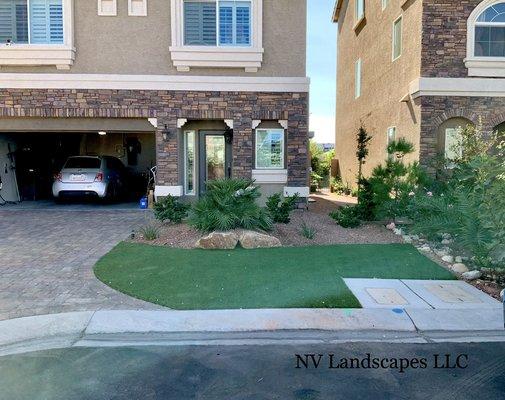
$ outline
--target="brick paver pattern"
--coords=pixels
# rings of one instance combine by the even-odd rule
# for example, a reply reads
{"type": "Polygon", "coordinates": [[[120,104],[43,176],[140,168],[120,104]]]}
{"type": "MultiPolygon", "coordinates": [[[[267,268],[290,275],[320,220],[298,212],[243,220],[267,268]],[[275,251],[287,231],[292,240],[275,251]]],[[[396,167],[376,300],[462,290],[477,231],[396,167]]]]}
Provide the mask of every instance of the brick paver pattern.
{"type": "Polygon", "coordinates": [[[26,211],[0,210],[0,320],[28,316],[77,311],[108,309],[159,309],[160,307],[126,296],[108,287],[96,279],[92,269],[97,260],[122,240],[126,239],[133,230],[148,223],[149,215],[138,211],[111,211],[104,208],[93,211],[26,211]]]}

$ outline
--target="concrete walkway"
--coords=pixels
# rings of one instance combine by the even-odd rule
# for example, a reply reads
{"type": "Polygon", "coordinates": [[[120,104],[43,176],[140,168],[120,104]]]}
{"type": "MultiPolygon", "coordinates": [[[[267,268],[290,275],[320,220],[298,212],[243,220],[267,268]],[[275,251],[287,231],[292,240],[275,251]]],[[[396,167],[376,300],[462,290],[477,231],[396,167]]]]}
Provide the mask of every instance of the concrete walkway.
{"type": "Polygon", "coordinates": [[[97,260],[109,251],[122,240],[126,239],[132,230],[148,223],[152,214],[136,210],[127,211],[89,205],[75,210],[76,204],[61,208],[54,206],[49,209],[19,209],[12,205],[7,208],[0,207],[0,320],[27,316],[77,311],[108,309],[162,309],[160,307],[126,296],[104,285],[95,278],[92,269],[97,260]]]}

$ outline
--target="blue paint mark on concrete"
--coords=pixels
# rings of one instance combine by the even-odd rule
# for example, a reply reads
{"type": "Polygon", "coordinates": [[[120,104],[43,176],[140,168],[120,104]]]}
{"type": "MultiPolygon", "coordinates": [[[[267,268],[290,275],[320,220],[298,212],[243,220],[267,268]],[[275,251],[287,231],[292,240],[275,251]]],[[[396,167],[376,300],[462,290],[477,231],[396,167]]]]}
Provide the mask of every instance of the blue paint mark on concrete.
{"type": "Polygon", "coordinates": [[[405,312],[403,311],[405,310],[396,308],[392,310],[394,313],[398,314],[402,314],[405,312]]]}

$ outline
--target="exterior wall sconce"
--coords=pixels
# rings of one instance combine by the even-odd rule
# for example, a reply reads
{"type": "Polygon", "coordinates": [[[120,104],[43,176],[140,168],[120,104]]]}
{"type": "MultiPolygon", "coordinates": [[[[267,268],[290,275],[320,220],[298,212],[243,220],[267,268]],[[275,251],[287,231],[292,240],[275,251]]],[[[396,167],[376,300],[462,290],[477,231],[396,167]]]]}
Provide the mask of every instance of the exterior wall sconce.
{"type": "Polygon", "coordinates": [[[164,141],[168,141],[170,137],[171,133],[171,132],[166,124],[165,124],[162,132],[162,136],[164,141]]]}
{"type": "Polygon", "coordinates": [[[224,135],[226,143],[231,144],[233,143],[234,132],[232,128],[227,127],[224,133],[224,135]]]}

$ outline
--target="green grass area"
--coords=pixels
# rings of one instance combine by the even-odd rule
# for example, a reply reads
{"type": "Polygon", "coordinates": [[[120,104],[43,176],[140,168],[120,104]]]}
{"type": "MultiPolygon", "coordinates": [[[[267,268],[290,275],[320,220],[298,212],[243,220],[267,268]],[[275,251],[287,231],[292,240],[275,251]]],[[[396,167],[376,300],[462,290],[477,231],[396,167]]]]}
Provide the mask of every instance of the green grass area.
{"type": "Polygon", "coordinates": [[[390,245],[343,245],[249,250],[217,251],[175,249],[139,244],[121,243],[99,261],[95,267],[95,275],[105,284],[130,296],[179,310],[198,309],[283,308],[357,308],[361,306],[341,278],[424,279],[436,279],[445,280],[454,279],[453,275],[421,254],[411,245],[394,244],[390,245]]]}

